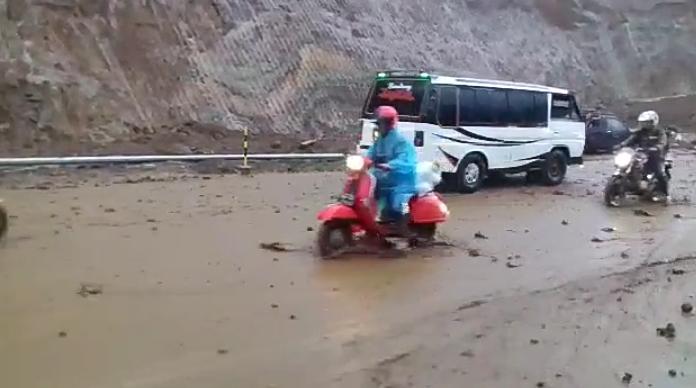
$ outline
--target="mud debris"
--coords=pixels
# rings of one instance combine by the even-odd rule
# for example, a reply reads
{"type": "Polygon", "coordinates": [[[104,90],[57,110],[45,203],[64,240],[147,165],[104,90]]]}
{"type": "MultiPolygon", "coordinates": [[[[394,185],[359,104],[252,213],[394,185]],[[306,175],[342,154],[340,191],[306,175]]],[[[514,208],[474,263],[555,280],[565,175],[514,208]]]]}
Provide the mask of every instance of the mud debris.
{"type": "Polygon", "coordinates": [[[67,337],[67,332],[65,331],[61,331],[58,333],[58,337],[63,338],[67,337]]]}
{"type": "Polygon", "coordinates": [[[260,243],[259,246],[262,249],[271,251],[276,252],[291,252],[296,250],[288,244],[280,242],[273,242],[269,243],[260,243]]]}
{"type": "Polygon", "coordinates": [[[651,213],[642,209],[638,209],[634,210],[634,215],[642,217],[653,217],[655,216],[651,213]]]}
{"type": "Polygon", "coordinates": [[[668,371],[668,375],[672,378],[678,377],[677,376],[677,371],[673,369],[671,369],[668,371]]]}
{"type": "Polygon", "coordinates": [[[617,231],[617,229],[613,227],[604,227],[606,228],[602,228],[601,231],[607,233],[612,233],[617,231]]]}
{"type": "Polygon", "coordinates": [[[488,238],[487,236],[482,233],[482,232],[479,231],[475,233],[474,236],[477,239],[482,239],[487,240],[488,238]]]}
{"type": "Polygon", "coordinates": [[[670,272],[674,275],[683,275],[687,272],[686,271],[680,268],[675,268],[670,272]]]}
{"type": "Polygon", "coordinates": [[[663,328],[657,328],[656,331],[657,335],[668,339],[674,339],[676,336],[676,329],[673,323],[669,323],[663,328]]]}
{"type": "Polygon", "coordinates": [[[487,303],[487,301],[481,300],[476,300],[465,304],[458,307],[457,311],[461,311],[478,307],[483,305],[487,303]]]}
{"type": "Polygon", "coordinates": [[[506,262],[506,267],[512,269],[518,268],[522,266],[522,264],[514,261],[510,261],[506,262]]]}
{"type": "Polygon", "coordinates": [[[691,314],[693,311],[693,305],[690,303],[683,303],[681,306],[681,310],[683,314],[691,314]]]}
{"type": "Polygon", "coordinates": [[[568,224],[570,223],[566,220],[562,220],[561,224],[564,226],[570,225],[568,224]]]}
{"type": "Polygon", "coordinates": [[[632,380],[633,376],[631,373],[625,372],[622,378],[622,383],[626,384],[630,384],[632,380]]]}
{"type": "Polygon", "coordinates": [[[530,344],[535,345],[539,344],[540,341],[537,339],[530,339],[530,344]]]}
{"type": "Polygon", "coordinates": [[[475,355],[473,351],[469,350],[467,350],[462,352],[461,351],[460,356],[463,357],[470,358],[474,358],[475,355]]]}
{"type": "Polygon", "coordinates": [[[78,289],[77,294],[83,297],[94,296],[103,294],[103,287],[101,284],[91,283],[81,283],[79,290],[78,289]]]}
{"type": "Polygon", "coordinates": [[[478,249],[470,248],[467,252],[470,257],[479,257],[481,256],[481,252],[478,249]]]}
{"type": "Polygon", "coordinates": [[[225,355],[229,353],[229,350],[227,349],[218,349],[217,352],[218,355],[225,355]]]}

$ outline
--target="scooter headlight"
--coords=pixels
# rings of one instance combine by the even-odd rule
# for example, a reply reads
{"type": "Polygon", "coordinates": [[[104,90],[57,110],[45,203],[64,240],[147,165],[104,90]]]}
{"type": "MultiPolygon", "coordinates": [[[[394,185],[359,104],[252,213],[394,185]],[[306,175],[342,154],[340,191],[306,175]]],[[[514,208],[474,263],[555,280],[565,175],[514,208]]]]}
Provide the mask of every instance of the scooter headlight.
{"type": "Polygon", "coordinates": [[[442,203],[440,203],[439,205],[439,209],[443,214],[450,215],[449,210],[446,204],[442,203]]]}
{"type": "Polygon", "coordinates": [[[346,158],[346,166],[348,170],[355,172],[360,171],[364,168],[365,162],[364,158],[362,156],[356,155],[351,155],[346,158]]]}
{"type": "Polygon", "coordinates": [[[629,166],[633,158],[632,154],[628,152],[619,152],[615,157],[614,161],[615,165],[619,168],[625,168],[629,166]]]}

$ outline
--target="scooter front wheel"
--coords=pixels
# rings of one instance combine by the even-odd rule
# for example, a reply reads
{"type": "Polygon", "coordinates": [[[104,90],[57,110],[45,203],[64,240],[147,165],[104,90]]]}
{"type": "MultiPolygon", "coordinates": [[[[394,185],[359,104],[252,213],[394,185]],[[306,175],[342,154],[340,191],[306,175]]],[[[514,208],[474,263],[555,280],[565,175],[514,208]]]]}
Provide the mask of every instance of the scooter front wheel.
{"type": "Polygon", "coordinates": [[[354,244],[352,232],[350,223],[346,222],[330,221],[321,225],[321,226],[318,232],[317,243],[317,249],[320,257],[324,259],[334,258],[342,253],[348,248],[354,244]]]}

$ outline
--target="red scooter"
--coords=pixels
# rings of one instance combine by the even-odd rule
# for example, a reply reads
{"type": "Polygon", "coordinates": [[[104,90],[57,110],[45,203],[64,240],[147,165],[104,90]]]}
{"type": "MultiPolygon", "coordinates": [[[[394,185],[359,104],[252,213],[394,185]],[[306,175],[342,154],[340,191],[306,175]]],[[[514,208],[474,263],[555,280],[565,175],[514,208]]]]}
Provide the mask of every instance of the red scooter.
{"type": "Polygon", "coordinates": [[[395,225],[385,222],[377,222],[378,206],[374,194],[376,183],[376,178],[370,171],[372,161],[365,157],[357,155],[347,156],[346,163],[348,179],[344,189],[337,203],[328,206],[318,214],[318,218],[321,223],[317,241],[319,255],[324,258],[330,258],[342,253],[365,238],[378,234],[385,237],[409,239],[409,245],[413,246],[423,241],[432,241],[435,235],[437,224],[446,221],[449,216],[449,210],[439,195],[431,191],[413,197],[409,203],[410,211],[409,236],[400,235],[395,225]],[[367,205],[358,208],[358,203],[367,205]]]}

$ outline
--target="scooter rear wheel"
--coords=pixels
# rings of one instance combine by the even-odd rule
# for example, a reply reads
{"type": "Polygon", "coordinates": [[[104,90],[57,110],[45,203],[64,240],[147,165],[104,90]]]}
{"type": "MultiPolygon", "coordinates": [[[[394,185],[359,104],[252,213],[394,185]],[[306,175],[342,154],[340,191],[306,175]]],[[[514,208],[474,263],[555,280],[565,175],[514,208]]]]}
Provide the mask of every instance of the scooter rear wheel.
{"type": "Polygon", "coordinates": [[[329,259],[335,257],[343,252],[348,248],[354,244],[350,223],[335,221],[330,221],[322,225],[318,231],[317,244],[317,249],[320,257],[324,259],[329,259]]]}

